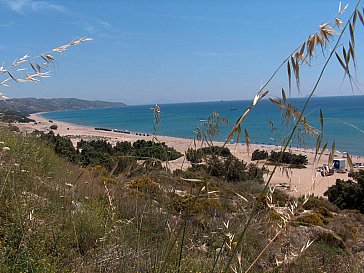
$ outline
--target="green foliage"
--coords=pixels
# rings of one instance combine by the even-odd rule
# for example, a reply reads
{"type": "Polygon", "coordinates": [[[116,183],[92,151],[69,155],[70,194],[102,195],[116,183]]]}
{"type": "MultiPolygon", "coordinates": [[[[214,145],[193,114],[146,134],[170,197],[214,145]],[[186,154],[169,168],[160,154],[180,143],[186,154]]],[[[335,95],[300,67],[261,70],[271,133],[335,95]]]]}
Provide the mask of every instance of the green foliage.
{"type": "Polygon", "coordinates": [[[133,153],[133,147],[131,143],[127,141],[123,141],[121,142],[117,142],[114,147],[114,151],[113,151],[115,155],[132,155],[133,153]]]}
{"type": "MultiPolygon", "coordinates": [[[[9,99],[5,101],[1,100],[0,103],[0,111],[5,113],[6,112],[12,114],[15,118],[20,117],[20,120],[27,120],[25,115],[38,112],[47,112],[56,111],[73,110],[101,108],[121,107],[126,105],[120,102],[90,101],[72,98],[56,98],[48,99],[26,98],[15,98],[13,99],[9,99]]],[[[29,122],[34,120],[24,121],[29,122]]]]}
{"type": "Polygon", "coordinates": [[[228,157],[223,158],[215,156],[210,156],[207,160],[205,168],[207,173],[215,177],[221,178],[227,181],[243,181],[252,180],[262,182],[263,180],[263,174],[262,170],[252,163],[248,164],[232,155],[226,156],[228,157]]]}
{"type": "Polygon", "coordinates": [[[62,138],[59,134],[55,135],[51,130],[48,134],[46,134],[39,132],[35,133],[40,135],[41,139],[47,140],[53,147],[55,153],[65,158],[71,162],[75,163],[78,162],[78,154],[76,150],[74,148],[72,143],[69,138],[63,137],[62,138]]]}
{"type": "Polygon", "coordinates": [[[208,146],[210,147],[205,147],[197,149],[188,148],[186,152],[186,159],[192,163],[202,163],[203,159],[207,160],[206,159],[207,156],[213,156],[213,155],[217,156],[226,157],[230,155],[231,154],[230,150],[226,147],[214,146],[208,146]]]}
{"type": "Polygon", "coordinates": [[[358,183],[363,190],[364,188],[364,170],[359,170],[359,172],[353,172],[349,173],[349,177],[351,177],[358,182],[358,183]]]}
{"type": "Polygon", "coordinates": [[[216,155],[211,155],[206,157],[206,161],[202,164],[194,164],[184,172],[178,172],[180,176],[191,178],[200,178],[204,179],[212,176],[227,181],[231,182],[244,181],[250,181],[263,182],[263,177],[264,169],[259,167],[255,164],[252,163],[248,164],[231,154],[225,157],[220,157],[216,155]]]}
{"type": "Polygon", "coordinates": [[[174,160],[182,156],[182,154],[178,152],[173,148],[172,147],[168,147],[164,142],[162,143],[150,141],[140,140],[138,140],[134,142],[132,146],[134,150],[134,154],[138,159],[153,158],[158,159],[164,161],[174,160]]]}
{"type": "Polygon", "coordinates": [[[74,218],[74,226],[76,237],[75,236],[74,246],[81,255],[84,255],[91,250],[97,247],[99,240],[105,235],[104,230],[105,226],[105,222],[107,219],[107,210],[106,203],[101,200],[92,200],[87,202],[79,203],[75,203],[76,208],[73,216],[74,218]]]}
{"type": "Polygon", "coordinates": [[[231,154],[230,150],[226,147],[216,146],[211,146],[207,147],[204,147],[197,150],[201,150],[202,153],[206,155],[215,155],[223,157],[227,157],[231,155],[231,154]]]}
{"type": "Polygon", "coordinates": [[[315,226],[313,225],[322,226],[326,220],[324,216],[320,213],[310,213],[312,214],[307,214],[299,217],[295,220],[300,224],[307,225],[315,226]]]}
{"type": "Polygon", "coordinates": [[[251,159],[252,161],[257,160],[261,160],[268,159],[268,152],[263,150],[262,151],[258,149],[257,149],[253,151],[251,159]]]}
{"type": "MultiPolygon", "coordinates": [[[[320,212],[326,217],[327,217],[324,212],[323,214],[322,212],[326,211],[326,214],[332,214],[332,212],[338,212],[338,207],[331,203],[326,199],[322,197],[311,196],[310,195],[308,199],[303,206],[304,209],[307,210],[314,210],[320,212]]],[[[303,200],[303,198],[299,198],[300,202],[304,201],[303,200]]]]}
{"type": "Polygon", "coordinates": [[[289,152],[285,152],[279,151],[280,152],[272,151],[271,152],[268,160],[277,163],[281,163],[295,165],[295,166],[304,165],[308,163],[308,160],[306,155],[298,154],[300,155],[293,154],[289,152]]]}
{"type": "MultiPolygon", "coordinates": [[[[35,120],[28,118],[27,115],[17,111],[9,109],[4,108],[3,110],[0,105],[0,121],[2,121],[10,123],[16,122],[23,123],[35,122],[35,120]]],[[[1,103],[5,103],[3,102],[1,101],[1,103]]]]}
{"type": "Polygon", "coordinates": [[[359,172],[351,174],[351,175],[356,181],[349,180],[345,181],[337,178],[335,185],[328,188],[328,190],[323,195],[327,196],[329,201],[336,205],[341,209],[356,209],[363,213],[364,213],[364,170],[360,170],[359,172]]]}
{"type": "Polygon", "coordinates": [[[77,144],[76,150],[71,142],[68,138],[55,135],[52,131],[46,134],[39,132],[35,134],[50,142],[53,147],[56,154],[66,158],[71,162],[80,164],[86,166],[92,166],[101,165],[114,174],[118,174],[124,171],[128,167],[132,167],[137,165],[137,159],[142,159],[146,160],[150,158],[154,159],[154,168],[156,160],[160,160],[164,161],[169,160],[173,160],[182,156],[182,154],[178,152],[173,148],[169,147],[163,143],[156,143],[151,141],[139,140],[132,144],[129,142],[117,142],[114,148],[111,144],[104,140],[94,140],[88,141],[80,140],[77,144]]]}
{"type": "Polygon", "coordinates": [[[25,138],[20,135],[9,133],[1,127],[0,138],[11,149],[5,153],[0,152],[0,159],[8,158],[0,167],[0,181],[1,186],[0,201],[0,225],[0,271],[5,272],[54,272],[58,270],[59,261],[72,256],[74,252],[67,240],[62,239],[58,240],[58,233],[61,228],[60,222],[64,220],[62,210],[66,205],[56,187],[58,180],[71,182],[74,178],[67,172],[71,172],[70,166],[65,166],[66,162],[55,155],[51,148],[40,141],[29,137],[25,138]],[[51,230],[48,225],[52,226],[51,230]]]}
{"type": "Polygon", "coordinates": [[[80,150],[79,162],[83,165],[103,165],[109,168],[108,164],[108,160],[113,154],[113,148],[111,144],[104,140],[97,140],[87,141],[81,140],[81,141],[77,143],[77,150],[80,150]]]}
{"type": "MultiPolygon", "coordinates": [[[[54,150],[55,142],[72,144],[53,134],[46,135],[53,141],[51,145],[44,145],[45,141],[41,139],[28,138],[7,131],[0,133],[0,137],[11,150],[6,151],[0,150],[0,191],[0,272],[96,272],[157,272],[173,239],[178,238],[171,251],[170,262],[166,267],[166,271],[175,271],[178,266],[179,254],[182,247],[181,272],[197,272],[212,268],[218,250],[224,243],[231,244],[225,234],[238,234],[244,227],[247,212],[251,209],[251,203],[256,193],[261,191],[262,185],[248,180],[257,176],[258,170],[254,164],[249,165],[233,157],[209,156],[210,160],[216,160],[210,166],[206,163],[197,165],[207,174],[208,167],[215,167],[215,174],[220,177],[209,178],[206,190],[200,191],[205,182],[184,181],[165,172],[156,171],[151,174],[127,178],[121,176],[117,179],[110,175],[110,170],[103,165],[86,168],[80,168],[55,155],[54,150]],[[182,220],[187,219],[184,243],[178,231],[182,220]],[[240,200],[236,193],[246,197],[248,202],[240,200]],[[233,179],[234,183],[223,183],[226,178],[233,179]],[[230,223],[227,231],[221,223],[230,223]],[[236,179],[248,179],[240,183],[236,179]]],[[[265,216],[266,210],[261,210],[257,219],[248,230],[242,252],[245,258],[245,267],[252,261],[270,238],[265,216]]],[[[80,149],[92,149],[95,153],[116,154],[106,142],[79,143],[80,149]]],[[[106,164],[112,165],[118,160],[131,159],[121,154],[130,152],[130,145],[122,142],[119,146],[118,156],[107,158],[115,161],[106,164]]],[[[214,272],[221,272],[230,252],[225,246],[214,272]]],[[[272,222],[279,220],[279,215],[271,215],[272,222]]],[[[269,260],[262,256],[262,263],[270,264],[269,260]]],[[[178,175],[185,177],[185,172],[178,175]]],[[[281,199],[274,196],[273,200],[281,199]]]]}
{"type": "Polygon", "coordinates": [[[196,150],[197,149],[188,148],[185,154],[187,160],[191,162],[192,163],[202,163],[203,155],[202,151],[200,149],[196,150]]]}

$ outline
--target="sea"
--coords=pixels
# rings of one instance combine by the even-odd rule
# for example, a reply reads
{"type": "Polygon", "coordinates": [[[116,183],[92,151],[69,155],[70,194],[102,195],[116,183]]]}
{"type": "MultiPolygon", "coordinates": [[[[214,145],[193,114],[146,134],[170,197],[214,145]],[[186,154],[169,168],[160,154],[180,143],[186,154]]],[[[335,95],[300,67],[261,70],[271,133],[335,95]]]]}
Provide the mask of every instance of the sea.
{"type": "MultiPolygon", "coordinates": [[[[164,104],[158,105],[160,109],[160,121],[157,123],[152,109],[156,105],[140,105],[115,108],[78,110],[43,113],[42,116],[48,119],[58,120],[80,125],[140,133],[151,134],[155,132],[160,135],[188,138],[196,138],[198,131],[207,131],[206,122],[213,113],[218,113],[220,120],[219,128],[217,134],[211,137],[215,141],[225,141],[236,121],[250,104],[252,100],[243,100],[241,101],[222,101],[164,104]],[[228,123],[222,122],[227,119],[228,123]]],[[[355,95],[351,96],[323,97],[313,97],[309,103],[304,115],[308,124],[321,131],[320,110],[323,114],[324,126],[322,144],[326,143],[331,148],[334,141],[338,152],[347,152],[354,155],[364,156],[364,96],[355,95]]],[[[293,123],[283,122],[283,115],[279,107],[267,99],[260,101],[247,117],[242,124],[242,131],[240,139],[235,138],[230,142],[245,142],[244,127],[247,131],[251,143],[282,145],[286,140],[293,123]]],[[[303,133],[303,130],[298,130],[296,135],[288,145],[292,147],[314,148],[316,144],[316,138],[303,133]]],[[[290,98],[289,102],[301,110],[307,98],[290,98]]]]}

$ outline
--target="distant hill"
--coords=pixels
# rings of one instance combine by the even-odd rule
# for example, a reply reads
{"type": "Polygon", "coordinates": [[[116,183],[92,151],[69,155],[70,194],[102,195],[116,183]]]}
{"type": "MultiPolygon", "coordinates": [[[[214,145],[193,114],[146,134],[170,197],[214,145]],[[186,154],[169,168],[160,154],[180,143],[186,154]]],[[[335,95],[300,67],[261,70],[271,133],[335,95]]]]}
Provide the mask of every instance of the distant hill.
{"type": "Polygon", "coordinates": [[[12,111],[19,112],[25,115],[38,112],[46,112],[55,111],[72,110],[89,109],[96,108],[105,108],[122,107],[127,105],[120,102],[93,101],[84,100],[73,98],[60,98],[48,99],[26,98],[16,98],[0,102],[0,112],[8,111],[12,111]]]}

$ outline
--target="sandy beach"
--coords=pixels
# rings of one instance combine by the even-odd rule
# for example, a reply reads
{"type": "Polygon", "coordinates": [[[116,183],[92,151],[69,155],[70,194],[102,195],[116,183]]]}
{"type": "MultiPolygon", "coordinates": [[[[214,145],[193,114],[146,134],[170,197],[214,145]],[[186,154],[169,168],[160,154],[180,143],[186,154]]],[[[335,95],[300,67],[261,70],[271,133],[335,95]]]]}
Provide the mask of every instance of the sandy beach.
{"type": "MultiPolygon", "coordinates": [[[[278,168],[271,181],[271,185],[284,190],[294,196],[299,196],[307,194],[313,194],[318,196],[322,196],[326,189],[335,183],[336,179],[348,179],[348,173],[339,173],[335,172],[332,176],[321,177],[316,171],[316,167],[328,162],[328,151],[325,152],[320,161],[313,164],[315,152],[313,149],[293,148],[290,150],[296,154],[302,154],[307,156],[309,162],[306,169],[288,169],[278,168]]],[[[53,131],[57,134],[69,137],[75,145],[81,139],[87,140],[96,139],[104,139],[113,144],[119,141],[128,141],[133,142],[139,139],[152,140],[153,136],[142,135],[133,133],[128,134],[124,133],[109,131],[96,130],[92,127],[78,125],[54,120],[49,120],[41,116],[41,112],[29,116],[37,122],[15,124],[22,132],[27,133],[37,130],[46,132],[50,130],[50,125],[57,125],[57,129],[53,131]]],[[[183,153],[190,147],[194,147],[194,140],[188,139],[165,136],[155,136],[159,141],[173,147],[178,151],[183,153]]],[[[242,144],[228,144],[227,146],[234,155],[246,162],[250,162],[251,155],[248,154],[246,145],[242,144]]],[[[280,146],[252,144],[249,149],[251,152],[257,149],[265,150],[269,152],[272,150],[280,151],[280,146]]],[[[184,168],[188,167],[189,163],[185,160],[185,156],[169,163],[171,169],[184,168]]],[[[353,156],[353,162],[357,162],[364,163],[362,158],[353,156]]],[[[337,154],[334,158],[342,158],[342,154],[337,154]]],[[[215,145],[222,145],[222,142],[215,142],[215,145]]],[[[273,166],[268,166],[269,170],[273,170],[273,166]]],[[[198,148],[201,143],[195,142],[198,148]]],[[[257,163],[262,166],[264,162],[257,163]]],[[[268,175],[263,178],[268,179],[268,175]]]]}

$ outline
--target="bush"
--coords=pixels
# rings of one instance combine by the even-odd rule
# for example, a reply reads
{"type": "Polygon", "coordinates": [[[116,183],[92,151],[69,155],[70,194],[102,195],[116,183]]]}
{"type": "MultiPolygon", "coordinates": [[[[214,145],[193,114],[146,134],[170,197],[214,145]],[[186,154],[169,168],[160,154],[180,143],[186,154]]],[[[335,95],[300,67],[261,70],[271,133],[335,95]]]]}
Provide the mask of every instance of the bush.
{"type": "MultiPolygon", "coordinates": [[[[310,196],[307,201],[303,206],[304,209],[309,210],[314,210],[319,212],[321,211],[338,212],[338,207],[331,203],[327,200],[322,197],[310,196]]],[[[298,201],[302,202],[304,198],[302,197],[298,199],[300,200],[298,201]]],[[[326,217],[328,217],[324,214],[326,213],[321,213],[326,217]]]]}
{"type": "Polygon", "coordinates": [[[250,180],[263,181],[263,174],[262,170],[258,168],[255,164],[251,164],[247,165],[244,161],[240,160],[232,155],[230,155],[225,158],[220,158],[216,156],[211,156],[207,161],[206,171],[211,175],[217,177],[223,178],[227,181],[243,181],[250,180]]]}
{"type": "Polygon", "coordinates": [[[11,123],[15,122],[24,123],[35,122],[35,120],[28,118],[27,114],[26,113],[22,113],[14,110],[8,109],[0,109],[1,114],[0,117],[0,121],[11,123]]]}
{"type": "Polygon", "coordinates": [[[309,214],[298,217],[296,221],[300,224],[313,226],[317,225],[318,226],[322,226],[324,222],[326,222],[327,221],[324,216],[320,213],[312,213],[314,214],[309,214]]]}
{"type": "Polygon", "coordinates": [[[336,180],[336,184],[328,188],[328,190],[323,195],[327,196],[329,201],[336,205],[341,209],[358,209],[362,213],[364,213],[364,170],[361,170],[357,173],[349,175],[357,181],[349,180],[346,181],[339,179],[336,180]]]}
{"type": "Polygon", "coordinates": [[[263,150],[261,151],[258,149],[253,151],[251,159],[252,161],[257,160],[263,160],[268,158],[268,152],[263,150]]]}
{"type": "Polygon", "coordinates": [[[145,193],[150,195],[153,197],[155,197],[162,192],[158,184],[154,182],[151,178],[141,177],[143,178],[136,178],[132,180],[131,181],[127,186],[132,189],[134,189],[142,193],[145,193]]]}
{"type": "Polygon", "coordinates": [[[133,152],[133,148],[131,143],[127,141],[122,141],[124,142],[117,142],[115,146],[114,147],[114,154],[121,155],[131,155],[133,152]]]}
{"type": "Polygon", "coordinates": [[[104,140],[100,140],[86,141],[81,140],[81,141],[77,143],[77,149],[82,151],[80,153],[80,158],[79,160],[81,164],[86,165],[96,165],[100,164],[105,166],[107,167],[109,160],[113,154],[113,149],[112,145],[104,140]]]}
{"type": "Polygon", "coordinates": [[[104,140],[98,140],[86,141],[82,140],[77,143],[77,148],[80,149],[84,149],[87,147],[91,148],[97,152],[100,153],[105,153],[111,155],[113,154],[113,148],[111,144],[104,140]]]}
{"type": "Polygon", "coordinates": [[[186,159],[192,163],[201,163],[207,156],[211,156],[215,155],[216,156],[227,157],[232,154],[231,153],[229,149],[225,147],[215,146],[211,146],[209,147],[205,147],[197,149],[188,148],[186,152],[186,159]]]}
{"type": "Polygon", "coordinates": [[[256,164],[250,163],[247,167],[247,172],[248,178],[249,180],[253,180],[263,182],[263,174],[266,169],[263,167],[264,168],[259,168],[256,164]]]}
{"type": "Polygon", "coordinates": [[[304,165],[308,163],[308,160],[306,155],[298,154],[300,155],[292,154],[293,153],[278,151],[280,152],[271,151],[271,153],[268,160],[277,163],[281,163],[295,165],[304,165]]]}
{"type": "Polygon", "coordinates": [[[226,157],[230,155],[232,155],[231,154],[230,150],[226,147],[216,146],[212,146],[208,147],[204,147],[197,150],[201,150],[203,154],[208,155],[215,155],[219,156],[226,157]]]}
{"type": "Polygon", "coordinates": [[[249,176],[248,178],[247,165],[243,161],[238,159],[234,156],[231,155],[224,160],[224,167],[226,171],[224,175],[226,180],[229,181],[243,181],[248,180],[249,176]]]}
{"type": "Polygon", "coordinates": [[[169,195],[171,202],[169,206],[172,213],[175,213],[188,215],[192,215],[196,216],[197,215],[214,216],[222,209],[221,205],[219,201],[215,199],[210,199],[206,197],[191,198],[191,196],[181,196],[174,193],[170,193],[169,195]]]}
{"type": "Polygon", "coordinates": [[[132,146],[134,150],[134,154],[138,159],[153,158],[158,159],[164,161],[174,160],[182,156],[182,154],[178,152],[173,148],[172,147],[168,147],[164,142],[162,143],[158,143],[151,141],[139,140],[135,141],[132,146]]]}
{"type": "Polygon", "coordinates": [[[203,154],[201,151],[202,150],[197,150],[190,148],[189,147],[185,154],[187,160],[191,162],[192,163],[200,163],[202,162],[203,154]]]}
{"type": "Polygon", "coordinates": [[[41,133],[40,134],[41,138],[46,140],[50,142],[53,146],[54,152],[59,155],[65,158],[69,161],[74,163],[78,162],[78,154],[72,143],[70,139],[65,137],[61,137],[59,134],[55,135],[52,131],[47,134],[41,133]]]}
{"type": "Polygon", "coordinates": [[[53,130],[57,130],[58,128],[58,126],[54,124],[50,126],[50,129],[53,130]]]}
{"type": "Polygon", "coordinates": [[[52,131],[47,134],[41,132],[37,132],[34,134],[50,142],[53,145],[55,153],[61,156],[66,157],[69,161],[87,166],[101,165],[110,171],[118,164],[114,172],[116,174],[120,173],[127,167],[136,165],[136,159],[142,159],[151,158],[164,161],[173,160],[182,156],[182,154],[178,152],[173,148],[169,147],[163,143],[155,143],[151,141],[139,140],[132,144],[126,141],[122,142],[117,142],[114,148],[111,144],[104,140],[96,140],[88,141],[80,140],[77,144],[77,149],[74,148],[70,139],[56,135],[52,131]]]}

